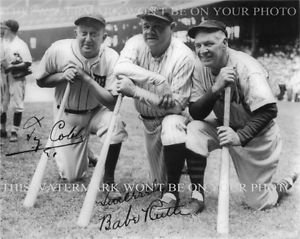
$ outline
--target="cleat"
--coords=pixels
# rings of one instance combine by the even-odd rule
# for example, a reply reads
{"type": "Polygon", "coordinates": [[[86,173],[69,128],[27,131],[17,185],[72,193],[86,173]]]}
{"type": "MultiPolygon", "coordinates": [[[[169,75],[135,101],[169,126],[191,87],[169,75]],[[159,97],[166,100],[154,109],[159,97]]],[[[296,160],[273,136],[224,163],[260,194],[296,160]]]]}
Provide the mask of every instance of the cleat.
{"type": "Polygon", "coordinates": [[[11,132],[11,136],[10,137],[9,142],[17,142],[18,140],[18,136],[16,132],[11,132]]]}
{"type": "Polygon", "coordinates": [[[293,173],[293,174],[282,179],[277,183],[273,183],[275,186],[276,190],[278,194],[278,201],[284,196],[288,193],[288,191],[292,188],[298,177],[298,175],[297,173],[293,173]]]}
{"type": "Polygon", "coordinates": [[[154,215],[167,214],[169,211],[174,210],[175,211],[178,207],[178,200],[176,199],[174,199],[174,197],[176,198],[173,194],[169,193],[165,193],[162,198],[162,199],[159,200],[159,205],[155,206],[152,211],[154,215]]]}
{"type": "Polygon", "coordinates": [[[107,197],[108,199],[113,200],[118,200],[122,199],[122,195],[117,188],[116,190],[115,187],[109,186],[109,191],[106,193],[108,194],[107,197]]]}
{"type": "Polygon", "coordinates": [[[205,206],[204,201],[199,200],[194,198],[192,198],[191,201],[181,208],[181,214],[186,215],[195,215],[202,212],[205,206]]]}

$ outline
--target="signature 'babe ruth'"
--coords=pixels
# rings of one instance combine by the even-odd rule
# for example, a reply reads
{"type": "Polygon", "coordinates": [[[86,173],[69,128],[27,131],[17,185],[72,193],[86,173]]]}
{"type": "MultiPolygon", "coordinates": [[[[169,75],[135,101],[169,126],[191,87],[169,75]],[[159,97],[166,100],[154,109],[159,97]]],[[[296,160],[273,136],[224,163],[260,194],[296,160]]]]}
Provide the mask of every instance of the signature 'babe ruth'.
{"type": "Polygon", "coordinates": [[[1,137],[7,137],[6,127],[8,106],[10,105],[14,113],[13,118],[13,125],[11,131],[10,142],[16,142],[18,139],[18,135],[17,133],[21,124],[22,117],[22,113],[24,110],[24,102],[25,94],[26,76],[31,74],[30,67],[32,63],[32,58],[29,49],[27,45],[23,40],[18,37],[19,23],[14,20],[6,20],[4,23],[6,27],[5,38],[5,44],[4,51],[6,64],[5,69],[6,77],[6,81],[4,84],[2,97],[3,97],[1,113],[1,137]]]}
{"type": "MultiPolygon", "coordinates": [[[[175,25],[171,13],[171,8],[151,7],[142,14],[137,16],[141,18],[142,28],[142,33],[133,37],[127,41],[116,66],[115,71],[119,78],[117,82],[117,90],[127,96],[134,98],[136,108],[144,125],[144,131],[147,155],[149,162],[153,181],[154,179],[159,183],[165,183],[167,178],[168,185],[172,184],[177,185],[179,181],[185,158],[185,146],[187,118],[182,115],[182,111],[186,108],[191,90],[191,79],[194,68],[195,61],[195,57],[191,50],[183,43],[171,36],[175,25]]],[[[170,193],[169,192],[164,194],[162,201],[176,203],[178,194],[176,192],[170,193]]]]}
{"type": "MultiPolygon", "coordinates": [[[[189,123],[187,127],[187,136],[186,145],[193,153],[195,159],[206,164],[206,158],[212,150],[228,145],[229,149],[240,183],[245,186],[245,201],[252,208],[260,210],[273,207],[281,197],[293,184],[298,175],[285,178],[279,183],[272,183],[272,178],[278,165],[282,142],[278,126],[274,119],[277,115],[277,108],[275,99],[268,84],[266,71],[262,67],[254,58],[242,52],[234,50],[228,47],[226,27],[221,21],[208,20],[189,30],[188,35],[195,40],[195,50],[203,65],[202,69],[199,69],[198,78],[194,83],[189,108],[190,114],[195,120],[189,123]],[[223,121],[224,103],[224,88],[230,85],[232,89],[230,108],[230,127],[221,126],[223,121]],[[212,110],[215,114],[216,120],[204,120],[212,110]]],[[[196,207],[193,199],[189,205],[190,212],[196,207]]],[[[204,167],[199,173],[204,174],[204,167]]]]}
{"type": "MultiPolygon", "coordinates": [[[[118,59],[118,54],[112,49],[102,45],[105,34],[105,20],[100,14],[87,14],[80,17],[75,21],[76,29],[75,28],[76,39],[68,39],[55,42],[51,46],[46,52],[41,61],[37,78],[37,84],[41,87],[55,87],[55,102],[58,109],[65,90],[67,82],[71,82],[70,91],[63,117],[65,124],[63,129],[58,130],[58,134],[63,134],[65,135],[75,127],[74,133],[77,137],[54,142],[56,146],[77,142],[83,138],[83,142],[69,146],[56,148],[57,153],[55,157],[61,176],[69,181],[72,181],[84,177],[88,166],[88,139],[90,133],[95,133],[103,140],[110,122],[112,111],[116,101],[116,95],[112,91],[112,86],[115,81],[113,73],[113,69],[118,59]]],[[[122,121],[118,120],[113,134],[105,166],[104,183],[110,184],[114,183],[114,172],[119,155],[122,141],[126,138],[127,134],[122,121]]]]}

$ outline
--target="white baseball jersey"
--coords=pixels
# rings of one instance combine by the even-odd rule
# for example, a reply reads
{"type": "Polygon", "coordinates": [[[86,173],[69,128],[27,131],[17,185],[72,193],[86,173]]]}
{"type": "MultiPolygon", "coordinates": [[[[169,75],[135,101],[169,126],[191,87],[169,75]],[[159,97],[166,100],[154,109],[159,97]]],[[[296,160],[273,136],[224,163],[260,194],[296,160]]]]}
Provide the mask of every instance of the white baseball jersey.
{"type": "MultiPolygon", "coordinates": [[[[6,41],[5,48],[5,52],[8,64],[16,60],[16,58],[20,58],[21,61],[22,59],[22,62],[27,62],[32,63],[32,58],[28,47],[26,43],[21,39],[17,36],[11,41],[12,42],[6,41]]],[[[13,78],[12,74],[10,72],[9,74],[9,78],[13,78]]],[[[18,80],[20,80],[19,77],[18,80]]]]}
{"type": "MultiPolygon", "coordinates": [[[[230,109],[230,126],[236,129],[243,127],[250,118],[253,111],[267,104],[274,103],[276,102],[268,83],[267,79],[268,75],[264,68],[252,57],[245,53],[231,49],[229,49],[229,57],[227,66],[232,66],[236,67],[237,75],[236,83],[232,93],[230,109]]],[[[195,70],[196,77],[194,77],[192,93],[190,101],[193,102],[197,101],[207,90],[211,88],[215,81],[216,76],[213,75],[210,68],[199,65],[200,67],[195,70]]],[[[217,101],[213,109],[216,116],[223,123],[224,101],[224,97],[221,97],[221,99],[217,101]]]]}
{"type": "MultiPolygon", "coordinates": [[[[56,132],[56,138],[60,134],[66,135],[76,127],[74,131],[84,137],[84,141],[78,144],[66,147],[57,147],[55,150],[57,154],[55,157],[61,177],[71,181],[84,177],[86,175],[88,164],[88,139],[90,133],[94,133],[102,139],[106,136],[107,130],[109,126],[113,112],[105,107],[96,108],[100,103],[90,91],[88,84],[80,80],[75,80],[70,86],[70,93],[66,105],[66,109],[72,110],[76,113],[64,113],[62,119],[66,124],[64,128],[56,132]],[[88,109],[88,112],[79,114],[74,111],[83,111],[88,109]]],[[[118,54],[112,49],[101,45],[100,52],[95,58],[87,59],[82,56],[76,39],[65,39],[53,43],[42,58],[36,77],[39,80],[52,74],[62,72],[70,64],[76,65],[80,67],[86,72],[103,87],[110,90],[115,80],[113,73],[114,66],[118,59],[118,54]]],[[[123,123],[118,117],[112,137],[111,142],[113,144],[121,143],[128,136],[123,123]]],[[[66,84],[60,84],[55,87],[55,93],[56,103],[59,105],[64,94],[66,84]]],[[[66,138],[55,142],[53,146],[59,146],[79,141],[75,137],[70,139],[66,138]]]]}
{"type": "MultiPolygon", "coordinates": [[[[2,108],[5,113],[8,109],[9,102],[13,111],[18,112],[22,112],[24,109],[25,88],[26,84],[25,80],[26,78],[25,76],[15,79],[13,74],[10,71],[7,75],[7,82],[4,86],[2,94],[2,108]]],[[[27,44],[17,36],[11,41],[5,41],[5,47],[4,52],[7,64],[14,62],[17,60],[21,62],[27,62],[32,63],[32,58],[27,44]]]]}
{"type": "MultiPolygon", "coordinates": [[[[89,59],[84,58],[80,53],[80,50],[76,39],[65,39],[53,43],[42,58],[36,77],[37,80],[41,79],[49,75],[60,72],[63,72],[66,66],[70,64],[74,64],[80,67],[85,71],[104,88],[110,90],[115,80],[113,73],[113,68],[119,58],[117,52],[110,48],[101,46],[99,55],[93,58],[89,59]]],[[[70,93],[66,106],[67,109],[78,110],[89,110],[94,108],[99,105],[98,100],[91,94],[87,84],[81,81],[75,81],[71,84],[70,93]]],[[[65,89],[65,85],[60,85],[55,88],[55,96],[57,104],[60,104],[65,89]]]]}
{"type": "MultiPolygon", "coordinates": [[[[154,57],[152,56],[149,48],[144,40],[142,35],[140,34],[133,37],[127,41],[124,48],[121,52],[119,62],[128,61],[150,71],[158,73],[165,77],[171,87],[174,99],[184,108],[187,104],[191,90],[191,76],[194,69],[194,65],[195,57],[192,51],[183,43],[179,40],[172,37],[170,45],[164,54],[159,57],[154,57]]],[[[154,108],[144,102],[135,99],[135,104],[138,112],[145,116],[163,116],[167,113],[162,109],[154,108]]],[[[154,93],[159,93],[156,86],[147,82],[140,83],[136,82],[137,86],[154,93]]]]}
{"type": "MultiPolygon", "coordinates": [[[[126,42],[125,46],[120,55],[119,63],[128,62],[138,66],[150,72],[154,72],[165,77],[171,89],[172,93],[177,105],[180,105],[183,110],[186,107],[191,93],[192,79],[191,79],[194,68],[195,60],[195,56],[191,50],[183,43],[177,39],[172,37],[169,47],[161,57],[153,57],[149,48],[144,40],[143,35],[140,34],[133,37],[126,42]]],[[[135,105],[137,110],[142,116],[155,117],[159,117],[159,119],[146,119],[142,118],[145,128],[144,127],[147,156],[150,166],[152,181],[155,180],[160,183],[165,183],[167,179],[166,169],[164,164],[163,153],[163,146],[180,144],[185,142],[186,133],[184,127],[186,123],[186,118],[181,115],[167,115],[166,110],[155,107],[145,100],[135,99],[135,105]]],[[[152,83],[151,80],[139,81],[142,77],[136,73],[133,68],[129,77],[135,82],[138,87],[159,95],[161,94],[159,86],[152,83]]]]}

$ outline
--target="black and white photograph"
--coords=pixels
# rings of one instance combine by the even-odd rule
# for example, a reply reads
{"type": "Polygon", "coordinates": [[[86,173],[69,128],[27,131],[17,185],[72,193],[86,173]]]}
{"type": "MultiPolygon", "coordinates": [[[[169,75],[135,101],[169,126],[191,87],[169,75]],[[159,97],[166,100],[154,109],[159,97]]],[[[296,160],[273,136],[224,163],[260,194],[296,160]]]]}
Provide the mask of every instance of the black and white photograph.
{"type": "Polygon", "coordinates": [[[0,56],[1,60],[0,95],[0,239],[43,239],[162,238],[181,239],[190,238],[293,239],[300,238],[300,14],[300,0],[56,0],[0,0],[0,56]]]}

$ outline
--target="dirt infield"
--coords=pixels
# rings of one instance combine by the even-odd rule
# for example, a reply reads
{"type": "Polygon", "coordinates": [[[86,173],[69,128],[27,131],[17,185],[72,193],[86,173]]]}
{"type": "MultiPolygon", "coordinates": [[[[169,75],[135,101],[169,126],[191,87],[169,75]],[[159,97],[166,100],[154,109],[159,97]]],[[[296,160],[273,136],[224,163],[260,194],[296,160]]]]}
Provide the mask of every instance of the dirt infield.
{"type": "MultiPolygon", "coordinates": [[[[10,143],[6,140],[2,142],[1,155],[1,182],[0,186],[1,198],[1,238],[161,238],[216,238],[217,194],[217,186],[219,170],[219,151],[214,152],[209,159],[205,180],[207,189],[205,210],[198,216],[172,216],[153,221],[146,213],[147,209],[152,201],[159,196],[158,192],[134,199],[114,205],[101,205],[105,199],[100,195],[94,210],[94,215],[88,228],[83,229],[76,226],[76,221],[85,196],[85,190],[90,179],[74,184],[67,184],[58,180],[58,174],[54,160],[49,160],[43,186],[35,207],[31,209],[25,209],[22,205],[26,190],[40,156],[40,152],[25,153],[9,156],[4,155],[36,148],[36,142],[33,137],[41,139],[41,143],[45,144],[52,120],[52,103],[33,103],[26,103],[26,109],[23,120],[23,124],[32,117],[42,118],[40,127],[36,125],[36,131],[29,137],[34,127],[22,128],[22,135],[18,143],[10,143]],[[120,226],[125,220],[129,211],[131,218],[136,218],[120,228],[112,229],[114,222],[118,221],[120,226]],[[109,218],[111,223],[109,230],[109,218]]],[[[279,207],[261,212],[250,210],[243,202],[243,196],[234,170],[231,164],[230,179],[231,188],[230,209],[230,224],[231,238],[299,238],[300,212],[300,184],[298,181],[289,196],[284,199],[279,207]]],[[[127,125],[129,136],[122,149],[116,172],[116,181],[121,184],[138,184],[141,188],[143,183],[148,183],[148,166],[145,156],[142,127],[130,100],[124,100],[121,113],[127,125]]],[[[300,170],[300,123],[299,103],[280,102],[278,120],[281,130],[284,143],[280,164],[274,180],[278,180],[293,170],[300,170]]],[[[94,151],[99,153],[100,145],[93,135],[89,141],[94,151]]],[[[181,195],[182,202],[186,202],[189,193],[185,187],[185,192],[181,195]]],[[[187,176],[183,176],[181,182],[187,186],[189,182],[187,176]]],[[[93,169],[89,168],[89,177],[93,169]]]]}

